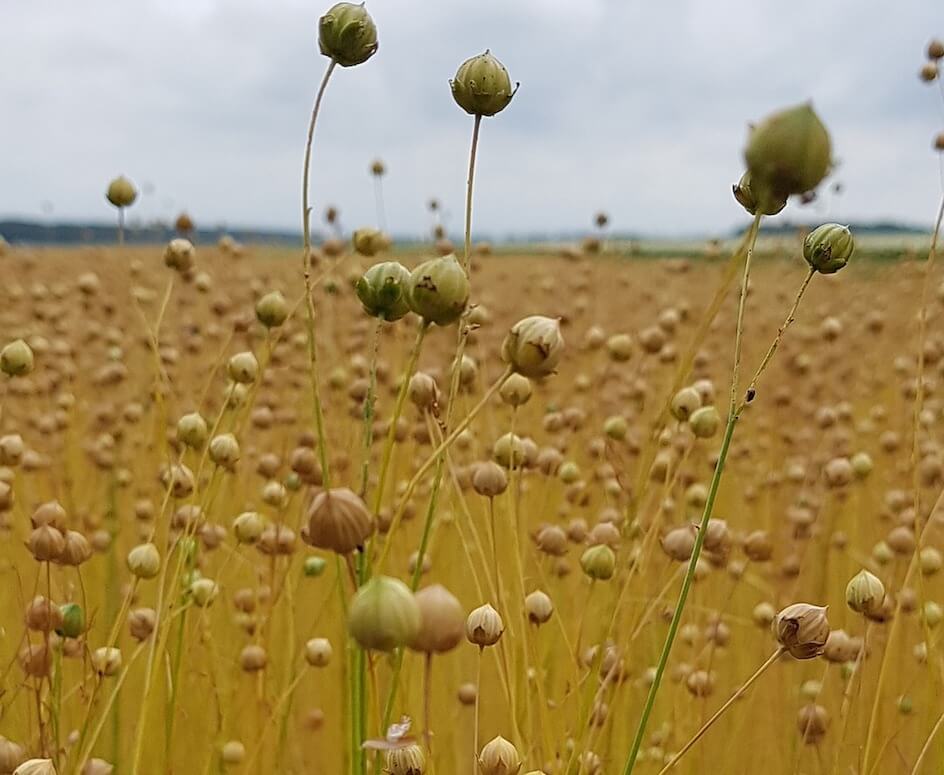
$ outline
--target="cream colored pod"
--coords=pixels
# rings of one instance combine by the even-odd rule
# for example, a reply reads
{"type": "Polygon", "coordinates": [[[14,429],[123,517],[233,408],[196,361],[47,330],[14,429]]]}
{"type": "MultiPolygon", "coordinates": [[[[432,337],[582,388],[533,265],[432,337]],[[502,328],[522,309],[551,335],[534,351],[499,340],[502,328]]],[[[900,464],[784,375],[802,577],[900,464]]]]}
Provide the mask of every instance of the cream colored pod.
{"type": "Polygon", "coordinates": [[[781,610],[774,619],[772,626],[774,634],[779,644],[796,659],[808,659],[816,657],[822,652],[830,633],[830,626],[826,615],[827,608],[804,603],[796,603],[781,610]]]}
{"type": "Polygon", "coordinates": [[[520,756],[515,746],[510,742],[501,736],[497,736],[483,747],[480,753],[478,761],[482,775],[515,775],[519,772],[522,765],[520,756]]]}
{"type": "Polygon", "coordinates": [[[863,615],[867,616],[877,613],[882,607],[885,597],[885,588],[880,579],[868,571],[863,569],[850,580],[846,589],[846,599],[848,607],[852,610],[863,615]]]}
{"type": "Polygon", "coordinates": [[[360,588],[351,601],[348,618],[348,630],[362,648],[380,651],[389,651],[409,643],[416,637],[422,624],[420,607],[410,589],[400,580],[385,576],[375,576],[360,588]]]}
{"type": "Polygon", "coordinates": [[[564,342],[560,332],[560,319],[537,316],[529,316],[517,322],[507,334],[502,346],[502,359],[511,366],[516,373],[532,379],[542,378],[554,373],[563,352],[564,342]]]}
{"type": "Polygon", "coordinates": [[[159,551],[153,543],[145,543],[133,548],[127,556],[127,566],[131,573],[139,579],[152,579],[158,575],[161,565],[161,559],[159,551]]]}
{"type": "Polygon", "coordinates": [[[260,298],[255,307],[256,316],[260,323],[267,328],[273,328],[281,326],[286,320],[290,312],[288,302],[280,291],[276,290],[266,294],[260,298]]]}
{"type": "Polygon", "coordinates": [[[175,238],[170,241],[165,248],[163,258],[165,265],[181,273],[186,272],[193,268],[194,264],[195,249],[192,243],[188,240],[184,238],[175,238]]]}
{"type": "Polygon", "coordinates": [[[407,300],[410,308],[428,322],[443,326],[456,322],[466,309],[470,292],[468,277],[453,253],[449,255],[428,260],[414,269],[407,284],[407,300]]]}
{"type": "Polygon", "coordinates": [[[472,611],[466,620],[465,629],[467,639],[474,644],[482,647],[495,645],[500,639],[504,631],[504,623],[499,613],[488,603],[472,611]]]}
{"type": "Polygon", "coordinates": [[[17,766],[12,775],[58,775],[53,763],[51,759],[30,759],[17,766]]]}
{"type": "Polygon", "coordinates": [[[28,375],[34,369],[34,358],[32,350],[26,342],[21,339],[17,339],[3,347],[0,351],[0,370],[9,377],[16,377],[28,375]]]}

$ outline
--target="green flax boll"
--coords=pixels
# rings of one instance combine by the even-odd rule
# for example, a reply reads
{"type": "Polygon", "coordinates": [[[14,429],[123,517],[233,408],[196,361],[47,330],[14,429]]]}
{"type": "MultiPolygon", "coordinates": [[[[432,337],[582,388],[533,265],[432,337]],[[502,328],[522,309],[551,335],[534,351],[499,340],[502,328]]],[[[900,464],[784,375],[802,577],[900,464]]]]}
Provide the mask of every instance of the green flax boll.
{"type": "Polygon", "coordinates": [[[508,71],[487,49],[483,54],[475,56],[465,61],[459,68],[454,79],[449,82],[455,102],[469,114],[480,116],[492,116],[503,110],[509,104],[517,89],[512,86],[508,71]]]}
{"type": "Polygon", "coordinates": [[[389,651],[409,643],[417,636],[421,626],[421,610],[411,590],[400,580],[385,576],[375,576],[358,590],[351,602],[348,619],[348,629],[361,648],[383,651],[389,651]]]}
{"type": "Polygon", "coordinates": [[[133,204],[137,197],[137,191],[131,181],[127,178],[123,176],[119,176],[111,181],[106,192],[106,199],[114,206],[120,208],[124,208],[133,204]]]}
{"type": "Polygon", "coordinates": [[[368,269],[355,283],[355,292],[368,315],[388,321],[395,321],[405,316],[410,310],[407,291],[411,273],[397,261],[390,261],[376,264],[368,269]]]}
{"type": "Polygon", "coordinates": [[[428,322],[443,326],[456,322],[465,310],[468,302],[470,287],[467,275],[453,253],[449,255],[432,259],[421,264],[410,274],[408,285],[408,301],[410,308],[428,322]]]}
{"type": "Polygon", "coordinates": [[[828,132],[809,102],[774,113],[752,128],[744,154],[753,194],[764,212],[776,207],[778,203],[787,197],[813,191],[828,173],[831,166],[831,144],[828,132]]]}
{"type": "Polygon", "coordinates": [[[828,223],[820,226],[810,232],[804,240],[803,253],[805,259],[812,269],[824,274],[831,274],[837,272],[845,266],[854,254],[855,246],[854,238],[848,228],[839,224],[828,223]]]}
{"type": "Polygon", "coordinates": [[[343,67],[351,67],[367,61],[378,50],[377,30],[373,21],[363,4],[341,2],[331,7],[319,20],[319,47],[322,54],[331,58],[343,67]]]}
{"type": "Polygon", "coordinates": [[[32,350],[21,338],[6,345],[0,352],[0,371],[10,377],[24,376],[32,372],[34,365],[34,358],[32,350]]]}

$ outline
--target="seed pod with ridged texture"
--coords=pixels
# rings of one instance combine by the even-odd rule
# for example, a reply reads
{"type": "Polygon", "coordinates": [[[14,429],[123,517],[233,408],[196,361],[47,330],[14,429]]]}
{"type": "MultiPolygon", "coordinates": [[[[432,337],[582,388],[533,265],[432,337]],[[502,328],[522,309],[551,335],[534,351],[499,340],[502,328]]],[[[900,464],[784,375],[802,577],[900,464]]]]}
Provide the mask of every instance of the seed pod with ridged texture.
{"type": "Polygon", "coordinates": [[[615,571],[615,565],[616,559],[615,554],[611,548],[603,543],[586,549],[580,559],[581,568],[588,577],[594,580],[606,580],[611,579],[615,571]]]}
{"type": "Polygon", "coordinates": [[[450,83],[453,96],[457,104],[470,115],[485,116],[493,116],[508,106],[518,87],[513,87],[507,70],[501,62],[487,50],[482,54],[472,57],[463,63],[450,83]]]}
{"type": "Polygon", "coordinates": [[[256,318],[265,328],[275,328],[281,326],[286,320],[290,312],[288,302],[280,291],[276,290],[266,294],[259,299],[255,307],[256,318]]]}
{"type": "Polygon", "coordinates": [[[563,351],[564,342],[560,332],[560,319],[537,316],[530,316],[519,321],[511,328],[502,345],[502,359],[512,367],[517,373],[530,378],[538,379],[554,373],[563,351]]]}
{"type": "Polygon", "coordinates": [[[809,233],[803,242],[803,255],[810,267],[823,274],[831,274],[837,272],[846,265],[854,253],[855,247],[854,239],[849,229],[839,224],[830,223],[819,226],[809,233]]]}
{"type": "Polygon", "coordinates": [[[319,48],[322,54],[332,59],[343,67],[355,66],[367,61],[378,50],[377,30],[373,21],[363,4],[341,2],[331,7],[319,20],[319,48]]]}
{"type": "Polygon", "coordinates": [[[498,736],[485,745],[480,752],[478,760],[480,770],[483,775],[516,775],[520,770],[522,763],[517,750],[514,745],[502,737],[498,736]]]}
{"type": "Polygon", "coordinates": [[[867,570],[863,569],[850,580],[846,588],[846,601],[850,609],[866,616],[874,614],[880,610],[885,599],[885,589],[881,580],[867,570]]]}
{"type": "MultiPolygon", "coordinates": [[[[733,194],[737,202],[742,205],[747,212],[752,215],[756,214],[758,207],[758,203],[751,187],[751,176],[750,172],[745,172],[737,183],[732,186],[733,194]]],[[[765,209],[761,211],[763,215],[775,215],[784,209],[787,203],[786,196],[781,199],[765,202],[765,209]]]]}
{"type": "Polygon", "coordinates": [[[389,261],[373,265],[355,282],[355,291],[364,309],[370,316],[383,319],[390,322],[398,320],[407,314],[410,310],[407,298],[410,279],[410,272],[397,261],[389,261]]]}
{"type": "Polygon", "coordinates": [[[780,645],[796,659],[808,659],[816,657],[821,653],[830,633],[829,623],[826,614],[828,608],[802,603],[796,603],[781,610],[774,619],[772,626],[775,637],[780,645]]]}
{"type": "Polygon", "coordinates": [[[382,651],[389,651],[409,643],[415,638],[421,627],[421,614],[419,606],[409,587],[397,579],[380,575],[372,578],[358,590],[351,602],[348,618],[348,630],[362,648],[382,651]]]}
{"type": "Polygon", "coordinates": [[[467,639],[472,643],[481,647],[491,646],[498,642],[504,631],[503,621],[499,613],[488,603],[473,610],[467,618],[465,628],[467,639]]]}
{"type": "Polygon", "coordinates": [[[390,750],[386,753],[385,772],[391,775],[424,775],[426,764],[425,756],[421,747],[416,744],[412,744],[390,750]]]}
{"type": "Polygon", "coordinates": [[[361,547],[374,530],[374,521],[364,502],[356,493],[346,488],[335,488],[320,492],[316,495],[308,509],[308,528],[306,539],[308,543],[319,548],[328,549],[344,556],[361,547]]]}
{"type": "Polygon", "coordinates": [[[525,608],[529,621],[534,624],[539,625],[543,624],[550,620],[554,610],[553,603],[548,595],[540,590],[535,590],[528,594],[525,599],[525,608]]]}

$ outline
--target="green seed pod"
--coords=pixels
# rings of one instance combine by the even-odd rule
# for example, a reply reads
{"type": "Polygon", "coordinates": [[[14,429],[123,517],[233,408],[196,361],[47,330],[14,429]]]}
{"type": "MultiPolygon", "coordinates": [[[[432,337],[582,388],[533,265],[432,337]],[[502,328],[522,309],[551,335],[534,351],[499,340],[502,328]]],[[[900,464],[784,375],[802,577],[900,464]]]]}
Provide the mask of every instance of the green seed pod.
{"type": "Polygon", "coordinates": [[[303,572],[306,577],[316,577],[321,575],[324,571],[326,566],[326,562],[324,558],[316,556],[310,556],[305,559],[303,566],[303,572]]]}
{"type": "Polygon", "coordinates": [[[513,326],[503,342],[501,354],[504,361],[513,367],[514,371],[529,378],[540,378],[548,376],[554,372],[562,354],[564,342],[560,332],[560,319],[537,316],[530,316],[521,320],[513,326]]]}
{"type": "Polygon", "coordinates": [[[123,176],[119,176],[111,181],[106,192],[106,199],[114,206],[120,208],[127,207],[134,203],[137,197],[137,191],[131,181],[127,178],[123,176]]]}
{"type": "Polygon", "coordinates": [[[410,279],[410,272],[398,262],[390,261],[376,264],[368,269],[355,283],[355,291],[365,310],[371,316],[393,322],[405,316],[410,310],[407,296],[410,279]]]}
{"type": "Polygon", "coordinates": [[[848,262],[854,253],[855,247],[854,239],[848,227],[833,223],[821,225],[809,233],[803,243],[803,255],[811,268],[824,274],[832,274],[843,268],[848,262]]]}
{"type": "Polygon", "coordinates": [[[9,377],[24,376],[32,372],[34,365],[34,359],[32,350],[21,338],[6,345],[0,352],[0,370],[9,377]]]}
{"type": "Polygon", "coordinates": [[[581,566],[585,574],[593,580],[609,580],[615,572],[616,556],[612,549],[607,544],[600,544],[586,549],[580,559],[581,566]]]}
{"type": "Polygon", "coordinates": [[[63,605],[59,608],[62,615],[62,623],[57,632],[61,637],[70,638],[78,638],[86,631],[86,618],[83,610],[80,605],[73,603],[68,603],[63,605]]]}
{"type": "Polygon", "coordinates": [[[256,316],[260,323],[267,328],[275,328],[281,326],[286,320],[289,314],[289,306],[284,296],[281,292],[276,290],[265,295],[260,298],[255,307],[256,316]]]}
{"type": "MultiPolygon", "coordinates": [[[[758,206],[757,201],[751,186],[751,176],[750,172],[745,172],[737,183],[732,186],[733,194],[738,203],[742,205],[747,212],[752,215],[756,214],[758,206]]],[[[775,215],[784,209],[787,203],[787,197],[780,199],[774,198],[769,202],[765,202],[765,208],[762,212],[763,215],[775,215]]]]}
{"type": "Polygon", "coordinates": [[[427,321],[442,326],[448,325],[458,320],[466,308],[470,291],[468,277],[453,253],[445,256],[432,259],[421,264],[410,274],[407,297],[410,308],[427,321]]]}
{"type": "Polygon", "coordinates": [[[355,251],[362,256],[371,257],[383,251],[386,247],[388,243],[387,237],[380,230],[369,227],[364,227],[354,231],[352,238],[352,244],[355,251]]]}
{"type": "Polygon", "coordinates": [[[680,389],[673,397],[670,404],[670,411],[674,418],[682,422],[687,421],[695,411],[701,408],[702,402],[702,396],[696,388],[690,386],[680,389]]]}
{"type": "Polygon", "coordinates": [[[319,20],[319,47],[322,54],[331,58],[343,67],[351,67],[367,61],[378,50],[377,30],[375,24],[363,5],[345,2],[341,2],[331,7],[319,20]]]}
{"type": "Polygon", "coordinates": [[[696,437],[701,438],[709,438],[715,435],[720,427],[721,419],[717,409],[713,406],[706,406],[698,409],[692,413],[689,419],[689,426],[696,437]]]}
{"type": "Polygon", "coordinates": [[[798,195],[814,190],[828,173],[831,166],[831,144],[828,132],[808,102],[773,114],[752,128],[744,154],[750,178],[750,186],[758,206],[765,212],[775,208],[779,202],[792,195],[798,195]]]}
{"type": "Polygon", "coordinates": [[[453,97],[458,105],[471,115],[484,116],[492,116],[501,111],[509,104],[517,89],[517,84],[513,89],[508,71],[487,49],[483,54],[477,55],[465,61],[459,68],[454,79],[450,81],[453,97]]]}
{"type": "Polygon", "coordinates": [[[348,627],[350,633],[362,648],[381,651],[391,651],[410,642],[415,638],[421,627],[421,612],[412,592],[401,580],[380,575],[372,578],[358,590],[351,602],[349,610],[348,627]]]}

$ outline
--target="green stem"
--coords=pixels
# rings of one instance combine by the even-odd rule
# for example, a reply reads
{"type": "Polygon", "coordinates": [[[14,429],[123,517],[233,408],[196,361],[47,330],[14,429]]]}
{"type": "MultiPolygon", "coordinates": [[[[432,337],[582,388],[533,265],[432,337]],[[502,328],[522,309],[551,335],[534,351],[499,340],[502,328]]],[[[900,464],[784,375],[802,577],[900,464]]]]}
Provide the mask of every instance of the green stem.
{"type": "Polygon", "coordinates": [[[468,275],[471,262],[471,227],[473,192],[475,165],[480,128],[482,116],[477,114],[474,119],[474,123],[470,153],[466,198],[465,221],[464,248],[463,267],[468,275]]]}
{"type": "Polygon", "coordinates": [[[623,771],[624,775],[632,775],[653,707],[681,621],[687,599],[693,582],[709,521],[711,517],[734,431],[738,420],[737,397],[742,339],[743,318],[753,249],[761,216],[757,214],[751,227],[752,239],[747,250],[739,300],[735,341],[735,360],[732,374],[730,408],[717,463],[712,477],[706,502],[687,570],[651,686],[637,728],[632,746],[623,771]]]}

